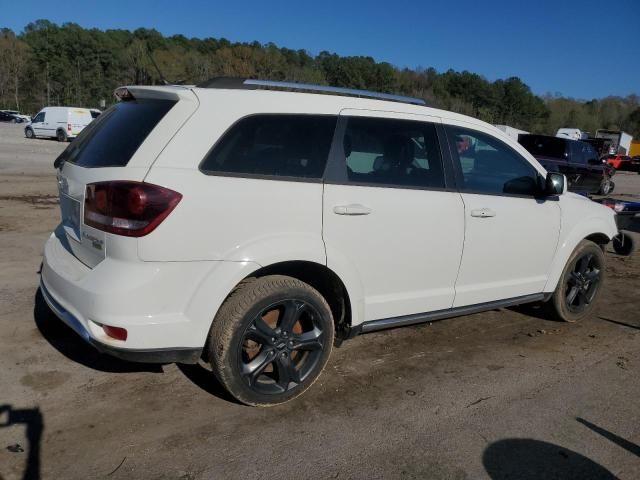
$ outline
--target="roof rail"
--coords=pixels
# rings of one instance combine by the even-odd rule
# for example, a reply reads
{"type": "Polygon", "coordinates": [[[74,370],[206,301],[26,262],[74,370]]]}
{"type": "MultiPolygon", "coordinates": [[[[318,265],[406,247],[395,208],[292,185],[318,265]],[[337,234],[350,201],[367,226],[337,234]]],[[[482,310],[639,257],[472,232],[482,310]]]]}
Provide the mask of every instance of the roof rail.
{"type": "Polygon", "coordinates": [[[204,88],[239,89],[256,89],[261,88],[268,89],[281,89],[334,94],[391,101],[426,106],[427,104],[423,99],[399,95],[376,92],[372,91],[328,86],[324,85],[290,82],[265,80],[225,77],[217,77],[197,85],[197,87],[204,88]]]}

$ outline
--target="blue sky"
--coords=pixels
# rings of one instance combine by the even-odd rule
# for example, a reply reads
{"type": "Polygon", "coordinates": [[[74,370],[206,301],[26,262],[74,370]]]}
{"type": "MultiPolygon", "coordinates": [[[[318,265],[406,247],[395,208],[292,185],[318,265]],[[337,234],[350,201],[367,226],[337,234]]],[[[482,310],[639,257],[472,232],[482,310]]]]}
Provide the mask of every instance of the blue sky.
{"type": "Polygon", "coordinates": [[[343,55],[367,55],[400,67],[435,67],[439,72],[449,69],[473,71],[491,79],[518,76],[538,94],[553,93],[584,99],[614,95],[640,94],[640,0],[545,0],[535,1],[429,0],[361,1],[262,1],[140,0],[75,1],[70,3],[33,0],[22,2],[4,0],[0,9],[0,26],[19,31],[30,21],[43,18],[59,23],[71,21],[86,27],[134,29],[140,27],[154,28],[166,35],[181,33],[188,37],[224,37],[234,41],[272,42],[293,49],[305,49],[314,55],[325,49],[343,55]]]}

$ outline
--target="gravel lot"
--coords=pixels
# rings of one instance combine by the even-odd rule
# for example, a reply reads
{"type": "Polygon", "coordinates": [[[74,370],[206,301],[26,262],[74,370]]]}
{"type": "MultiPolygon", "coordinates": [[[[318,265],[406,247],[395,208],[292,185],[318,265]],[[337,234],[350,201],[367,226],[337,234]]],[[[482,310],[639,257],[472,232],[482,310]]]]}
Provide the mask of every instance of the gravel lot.
{"type": "MultiPolygon", "coordinates": [[[[37,478],[179,479],[266,478],[458,479],[495,478],[640,478],[640,257],[624,258],[608,252],[608,281],[598,313],[578,325],[545,321],[533,307],[499,310],[420,326],[361,336],[336,349],[323,376],[301,399],[272,409],[252,409],[232,402],[202,366],[128,364],[97,354],[52,316],[36,295],[42,246],[59,219],[52,161],[64,146],[54,141],[24,139],[20,126],[0,124],[0,433],[0,479],[37,478]]],[[[616,195],[640,198],[640,175],[617,174],[616,195]]]]}

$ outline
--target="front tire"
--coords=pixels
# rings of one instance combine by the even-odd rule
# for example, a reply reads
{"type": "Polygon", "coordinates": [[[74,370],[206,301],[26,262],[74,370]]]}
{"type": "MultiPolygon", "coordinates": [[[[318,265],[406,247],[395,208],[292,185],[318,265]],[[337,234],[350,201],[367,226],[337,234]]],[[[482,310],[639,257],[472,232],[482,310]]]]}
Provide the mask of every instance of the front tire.
{"type": "Polygon", "coordinates": [[[598,193],[600,195],[606,196],[612,193],[614,189],[615,185],[611,180],[606,180],[601,183],[600,189],[598,193]]]}
{"type": "Polygon", "coordinates": [[[553,315],[558,319],[568,322],[576,322],[591,314],[604,284],[605,277],[604,273],[605,259],[602,249],[596,243],[586,240],[582,240],[571,255],[564,269],[556,289],[549,303],[553,315]]]}
{"type": "Polygon", "coordinates": [[[32,139],[36,137],[35,136],[33,129],[29,128],[26,128],[25,130],[25,134],[26,138],[32,139]]]}
{"type": "Polygon", "coordinates": [[[224,303],[213,321],[209,341],[209,355],[214,373],[231,395],[244,404],[255,406],[271,406],[286,402],[300,395],[314,383],[324,368],[331,353],[334,337],[334,324],[330,307],[320,293],[309,285],[295,278],[279,275],[272,275],[242,282],[224,303]]]}

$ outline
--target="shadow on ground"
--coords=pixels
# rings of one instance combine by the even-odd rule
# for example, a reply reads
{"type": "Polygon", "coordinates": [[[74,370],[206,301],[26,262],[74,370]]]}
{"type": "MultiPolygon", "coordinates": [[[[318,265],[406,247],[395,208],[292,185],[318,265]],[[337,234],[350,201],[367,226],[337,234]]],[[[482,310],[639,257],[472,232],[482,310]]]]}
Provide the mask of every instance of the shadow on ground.
{"type": "Polygon", "coordinates": [[[138,372],[148,372],[163,373],[162,366],[158,364],[149,364],[129,362],[100,353],[60,320],[56,316],[47,305],[39,287],[35,296],[33,316],[36,326],[44,338],[58,351],[71,360],[95,370],[113,373],[138,372]]]}
{"type": "MultiPolygon", "coordinates": [[[[46,303],[39,288],[35,295],[34,314],[34,320],[38,329],[48,343],[70,360],[92,369],[104,372],[113,373],[147,372],[154,373],[163,373],[162,364],[151,364],[125,361],[99,352],[85,341],[57,317],[46,303]]],[[[178,369],[193,383],[202,390],[220,399],[234,403],[238,403],[224,388],[217,380],[213,373],[200,365],[177,364],[178,369]]]]}
{"type": "Polygon", "coordinates": [[[219,382],[214,373],[205,368],[199,364],[177,364],[178,369],[193,383],[201,389],[209,394],[226,401],[237,404],[241,404],[234,398],[233,398],[219,382]]]}
{"type": "Polygon", "coordinates": [[[25,447],[19,444],[9,445],[6,450],[15,453],[23,453],[26,446],[27,454],[25,469],[22,478],[25,480],[35,480],[40,479],[40,453],[42,433],[44,429],[44,422],[42,414],[39,408],[16,409],[10,404],[0,405],[0,428],[5,427],[10,427],[14,425],[24,425],[26,430],[25,435],[27,442],[25,447]]]}
{"type": "Polygon", "coordinates": [[[638,457],[640,457],[640,446],[629,441],[617,435],[582,418],[578,417],[577,416],[576,420],[583,425],[595,432],[629,452],[638,457]]]}
{"type": "Polygon", "coordinates": [[[530,439],[505,439],[493,443],[488,446],[483,455],[483,465],[490,478],[494,480],[518,479],[523,480],[556,479],[573,479],[577,480],[598,479],[617,479],[615,475],[601,465],[578,453],[560,446],[551,443],[530,439]]]}

